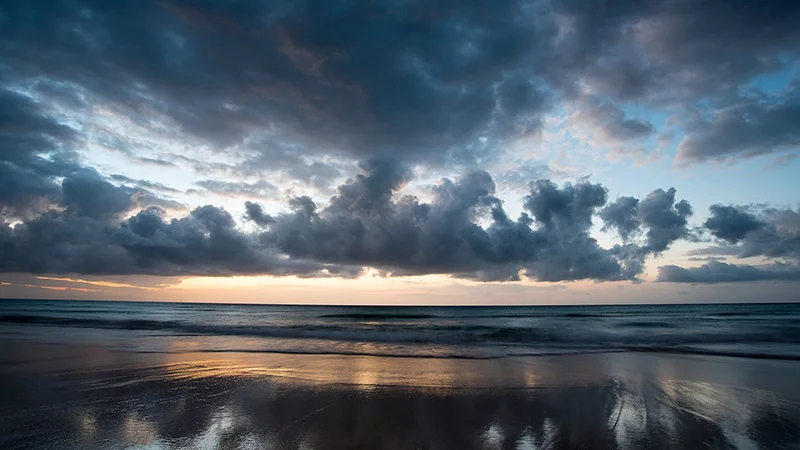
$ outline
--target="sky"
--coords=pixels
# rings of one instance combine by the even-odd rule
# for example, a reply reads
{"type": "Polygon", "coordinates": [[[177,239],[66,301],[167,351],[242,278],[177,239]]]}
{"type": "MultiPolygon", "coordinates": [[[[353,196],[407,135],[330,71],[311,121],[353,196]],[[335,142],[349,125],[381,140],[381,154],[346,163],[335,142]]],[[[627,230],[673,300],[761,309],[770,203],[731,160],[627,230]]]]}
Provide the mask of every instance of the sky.
{"type": "Polygon", "coordinates": [[[0,3],[0,297],[334,304],[544,304],[800,301],[800,1],[626,0],[613,1],[293,0],[8,0],[0,3]]]}

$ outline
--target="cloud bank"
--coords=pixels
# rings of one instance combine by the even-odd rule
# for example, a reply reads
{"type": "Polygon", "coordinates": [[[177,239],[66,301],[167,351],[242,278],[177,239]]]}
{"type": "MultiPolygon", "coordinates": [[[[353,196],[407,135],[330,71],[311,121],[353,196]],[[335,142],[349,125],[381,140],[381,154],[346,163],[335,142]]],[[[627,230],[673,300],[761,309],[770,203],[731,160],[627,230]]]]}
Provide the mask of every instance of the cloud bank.
{"type": "Polygon", "coordinates": [[[710,216],[703,225],[713,236],[725,245],[702,249],[702,253],[709,255],[733,255],[740,258],[760,257],[775,262],[760,266],[730,264],[712,260],[696,268],[683,268],[672,265],[659,267],[658,281],[697,283],[709,283],[766,280],[800,280],[800,211],[753,206],[749,207],[738,207],[722,205],[711,205],[710,216]]]}
{"type": "Polygon", "coordinates": [[[509,217],[495,193],[495,182],[486,171],[469,172],[455,180],[445,179],[432,187],[433,199],[429,204],[398,192],[413,174],[405,165],[392,159],[362,163],[362,173],[337,188],[337,193],[323,209],[308,197],[295,197],[288,203],[292,210],[269,216],[258,203],[246,203],[246,217],[257,229],[247,233],[227,211],[209,204],[195,209],[185,216],[167,221],[158,197],[101,180],[95,175],[66,177],[61,184],[62,192],[54,207],[34,218],[0,226],[0,247],[6,256],[0,264],[3,272],[104,274],[201,275],[261,274],[311,276],[356,276],[367,266],[395,276],[443,274],[483,281],[512,281],[523,275],[538,281],[603,280],[634,280],[641,274],[645,257],[665,250],[671,243],[689,233],[685,223],[692,210],[686,201],[675,201],[675,189],[657,190],[638,203],[638,226],[628,231],[626,244],[605,249],[589,234],[595,217],[608,200],[605,187],[587,182],[559,186],[548,180],[537,180],[524,200],[525,211],[516,220],[509,217]],[[644,236],[641,244],[630,238],[635,232],[644,236]]]}
{"type": "MultiPolygon", "coordinates": [[[[788,162],[800,144],[796,62],[800,45],[800,3],[793,1],[521,1],[353,1],[11,0],[0,5],[0,268],[5,272],[105,274],[208,275],[257,274],[354,277],[367,266],[391,275],[444,274],[483,281],[536,280],[637,280],[648,258],[660,255],[678,240],[697,238],[689,225],[693,208],[668,185],[641,198],[621,197],[609,203],[605,186],[585,181],[560,185],[533,173],[548,173],[539,165],[513,168],[503,176],[531,187],[521,202],[524,212],[513,219],[499,195],[490,170],[517,145],[542,134],[547,117],[571,110],[570,124],[584,128],[605,146],[635,149],[644,141],[676,133],[675,161],[682,165],[737,161],[774,153],[788,162]],[[101,151],[118,153],[132,163],[153,168],[189,168],[197,192],[246,199],[246,226],[218,205],[192,208],[174,200],[175,188],[128,173],[112,173],[87,161],[101,151]],[[288,211],[270,214],[254,199],[281,198],[285,178],[335,195],[327,202],[289,194],[288,211]],[[403,187],[420,171],[448,175],[429,189],[430,201],[404,194],[403,187]],[[622,241],[604,248],[592,234],[598,227],[616,233],[622,241]],[[757,81],[776,76],[787,78],[769,90],[757,81]],[[341,185],[354,166],[362,172],[341,185]]],[[[797,210],[715,205],[703,228],[738,257],[762,257],[789,266],[799,261],[797,210]]],[[[775,278],[780,270],[710,262],[698,269],[661,268],[660,281],[775,278]]]]}
{"type": "Polygon", "coordinates": [[[31,123],[52,138],[88,139],[152,164],[175,164],[178,154],[165,159],[138,154],[152,143],[113,126],[86,127],[98,118],[98,104],[113,116],[162,138],[223,153],[235,160],[228,167],[240,173],[275,169],[312,183],[328,182],[339,170],[329,156],[361,161],[377,158],[397,158],[424,164],[475,166],[496,159],[517,139],[539,134],[544,115],[564,107],[580,109],[576,119],[611,145],[647,137],[658,131],[650,119],[628,115],[621,107],[633,105],[669,115],[682,136],[676,158],[682,163],[743,159],[766,153],[791,151],[799,145],[796,127],[798,108],[797,83],[789,83],[779,92],[762,92],[752,88],[754,80],[792,69],[800,44],[800,8],[795,1],[616,1],[613,5],[589,1],[505,0],[460,2],[448,1],[255,1],[120,0],[112,3],[93,0],[10,0],[0,11],[0,85],[48,105],[62,123],[31,123]]]}

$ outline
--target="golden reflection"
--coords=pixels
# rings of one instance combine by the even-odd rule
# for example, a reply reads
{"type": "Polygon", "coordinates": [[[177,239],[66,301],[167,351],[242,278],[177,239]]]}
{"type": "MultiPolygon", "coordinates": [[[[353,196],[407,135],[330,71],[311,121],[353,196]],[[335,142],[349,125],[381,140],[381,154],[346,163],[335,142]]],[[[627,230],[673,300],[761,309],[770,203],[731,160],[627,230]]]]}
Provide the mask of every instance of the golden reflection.
{"type": "Polygon", "coordinates": [[[510,359],[480,360],[437,358],[416,358],[337,355],[307,355],[268,353],[230,353],[176,352],[162,355],[164,376],[169,379],[182,381],[215,377],[268,377],[281,384],[300,387],[309,386],[319,387],[343,385],[354,386],[362,390],[371,390],[378,386],[395,386],[417,388],[475,388],[501,386],[520,388],[531,388],[560,382],[556,371],[544,364],[537,366],[526,364],[518,364],[510,359]]]}

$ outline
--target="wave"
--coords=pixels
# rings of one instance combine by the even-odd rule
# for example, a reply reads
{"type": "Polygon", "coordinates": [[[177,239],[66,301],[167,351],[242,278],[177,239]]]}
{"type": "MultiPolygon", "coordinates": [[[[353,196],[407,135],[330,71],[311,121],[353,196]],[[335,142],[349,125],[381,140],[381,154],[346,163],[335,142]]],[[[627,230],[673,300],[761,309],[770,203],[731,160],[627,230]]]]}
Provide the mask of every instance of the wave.
{"type": "Polygon", "coordinates": [[[759,313],[750,311],[744,312],[735,312],[732,311],[728,312],[716,312],[707,315],[710,317],[743,317],[756,315],[759,313]]]}
{"type": "Polygon", "coordinates": [[[619,324],[618,327],[639,328],[678,328],[679,325],[666,322],[639,321],[631,321],[629,322],[624,322],[619,324]]]}
{"type": "Polygon", "coordinates": [[[698,355],[709,356],[715,356],[736,357],[756,359],[766,359],[785,360],[800,361],[800,355],[784,354],[778,353],[743,351],[729,350],[728,351],[690,347],[683,347],[677,346],[675,347],[636,347],[625,350],[628,351],[634,351],[654,353],[665,353],[698,355]]]}
{"type": "MultiPolygon", "coordinates": [[[[679,354],[705,356],[713,356],[794,361],[800,361],[800,355],[763,352],[741,351],[727,351],[688,347],[672,347],[623,346],[603,348],[571,348],[567,349],[545,348],[535,351],[512,351],[505,353],[482,353],[478,350],[458,350],[431,352],[417,351],[411,352],[394,349],[378,350],[352,350],[284,349],[191,349],[189,353],[237,353],[260,354],[313,355],[327,356],[331,355],[342,356],[367,356],[393,358],[438,359],[492,360],[510,358],[581,355],[615,353],[630,353],[635,352],[665,354],[679,354]]],[[[147,354],[185,354],[185,351],[138,350],[134,353],[147,354]]]]}
{"type": "Polygon", "coordinates": [[[30,314],[0,314],[0,324],[23,326],[58,327],[124,330],[165,333],[172,336],[238,337],[263,338],[243,344],[250,349],[234,350],[226,348],[229,344],[238,345],[235,341],[204,340],[208,353],[222,352],[330,354],[396,357],[487,359],[511,356],[533,356],[626,351],[691,354],[793,360],[800,360],[800,327],[793,325],[725,328],[701,326],[695,329],[690,326],[641,320],[634,320],[598,329],[583,321],[587,326],[515,327],[446,322],[387,322],[380,324],[300,322],[277,325],[273,323],[260,326],[255,322],[246,325],[165,320],[88,317],[64,317],[30,314]],[[663,330],[653,328],[663,325],[663,330]]]}
{"type": "Polygon", "coordinates": [[[167,331],[180,334],[300,339],[314,339],[365,342],[452,344],[478,344],[482,342],[520,343],[529,342],[551,342],[559,340],[558,336],[541,330],[509,327],[433,325],[422,327],[387,327],[355,328],[350,326],[313,324],[301,325],[268,326],[208,324],[189,323],[177,321],[162,321],[138,319],[125,319],[73,318],[32,315],[9,314],[0,316],[0,323],[27,325],[148,331],[167,331]]]}
{"type": "Polygon", "coordinates": [[[604,315],[593,314],[583,313],[567,313],[559,315],[559,317],[572,318],[587,318],[604,317],[604,315]]]}
{"type": "Polygon", "coordinates": [[[365,320],[380,319],[384,320],[401,319],[416,319],[439,318],[440,316],[428,314],[390,314],[368,313],[340,313],[336,314],[328,314],[320,315],[319,318],[336,318],[360,320],[365,320]]]}

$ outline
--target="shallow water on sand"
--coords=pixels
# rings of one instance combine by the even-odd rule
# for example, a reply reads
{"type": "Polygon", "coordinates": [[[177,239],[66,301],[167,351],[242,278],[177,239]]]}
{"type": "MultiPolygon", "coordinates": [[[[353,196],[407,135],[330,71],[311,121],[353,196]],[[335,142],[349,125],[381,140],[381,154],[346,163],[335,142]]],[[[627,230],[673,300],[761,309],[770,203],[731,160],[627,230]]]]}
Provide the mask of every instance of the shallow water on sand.
{"type": "Polygon", "coordinates": [[[0,449],[131,449],[381,449],[545,449],[590,448],[613,449],[663,449],[726,448],[759,449],[800,448],[800,391],[797,387],[800,365],[794,361],[627,352],[476,360],[444,358],[392,358],[368,356],[223,353],[140,354],[89,346],[29,344],[13,341],[0,344],[4,360],[0,375],[0,449]]]}
{"type": "Polygon", "coordinates": [[[510,308],[355,308],[38,301],[0,301],[0,448],[5,449],[521,449],[693,449],[697,448],[800,449],[800,309],[795,305],[732,305],[510,308]]]}

